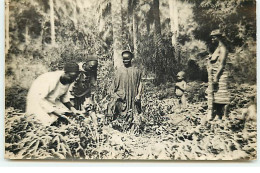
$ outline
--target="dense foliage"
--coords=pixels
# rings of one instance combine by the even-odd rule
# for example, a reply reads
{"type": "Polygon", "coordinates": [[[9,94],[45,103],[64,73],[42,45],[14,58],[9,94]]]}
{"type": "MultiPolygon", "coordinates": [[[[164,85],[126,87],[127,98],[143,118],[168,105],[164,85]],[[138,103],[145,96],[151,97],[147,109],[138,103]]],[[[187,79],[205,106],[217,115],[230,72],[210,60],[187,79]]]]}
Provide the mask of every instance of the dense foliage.
{"type": "MultiPolygon", "coordinates": [[[[150,84],[147,88],[147,93],[143,100],[143,115],[140,120],[139,124],[125,121],[127,120],[121,117],[107,126],[105,116],[98,113],[98,129],[95,131],[93,125],[88,117],[79,116],[73,117],[68,117],[69,125],[52,126],[48,127],[43,126],[33,119],[17,109],[9,108],[6,110],[5,121],[5,139],[6,157],[18,159],[150,159],[183,160],[229,160],[254,159],[256,156],[256,122],[251,120],[245,120],[240,117],[245,105],[250,105],[250,93],[256,92],[253,85],[233,86],[239,89],[233,96],[230,115],[227,121],[214,121],[205,125],[201,125],[207,110],[207,105],[205,101],[198,102],[195,97],[191,102],[196,101],[196,104],[189,104],[187,109],[182,112],[176,112],[176,98],[169,95],[163,95],[162,88],[169,92],[173,88],[169,85],[155,88],[150,84]],[[154,92],[154,88],[156,91],[162,92],[154,92]]],[[[195,86],[199,84],[194,83],[190,85],[195,86]]]]}

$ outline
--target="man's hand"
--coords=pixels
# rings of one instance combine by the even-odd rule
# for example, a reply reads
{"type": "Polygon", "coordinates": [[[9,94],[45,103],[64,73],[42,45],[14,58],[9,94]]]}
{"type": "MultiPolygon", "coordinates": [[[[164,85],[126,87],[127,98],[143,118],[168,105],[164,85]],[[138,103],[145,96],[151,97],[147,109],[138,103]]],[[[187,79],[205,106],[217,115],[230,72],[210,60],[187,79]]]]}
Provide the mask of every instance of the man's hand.
{"type": "Polygon", "coordinates": [[[141,96],[139,94],[135,97],[135,101],[140,101],[141,100],[141,96]]]}
{"type": "Polygon", "coordinates": [[[218,81],[220,80],[216,77],[215,76],[213,82],[216,83],[220,82],[218,81]]]}
{"type": "Polygon", "coordinates": [[[218,90],[218,82],[213,82],[213,90],[216,91],[218,90]]]}
{"type": "Polygon", "coordinates": [[[74,115],[78,115],[82,114],[82,112],[78,110],[77,110],[73,107],[71,107],[71,110],[74,115]]]}
{"type": "Polygon", "coordinates": [[[98,125],[97,117],[95,113],[96,112],[90,112],[89,114],[91,118],[95,128],[96,130],[98,125]]]}
{"type": "Polygon", "coordinates": [[[212,54],[209,54],[206,58],[206,60],[211,60],[212,56],[212,54]]]}
{"type": "Polygon", "coordinates": [[[52,112],[52,113],[57,116],[60,117],[62,115],[64,115],[68,113],[72,113],[71,112],[70,110],[65,111],[60,109],[57,109],[52,112]]]}

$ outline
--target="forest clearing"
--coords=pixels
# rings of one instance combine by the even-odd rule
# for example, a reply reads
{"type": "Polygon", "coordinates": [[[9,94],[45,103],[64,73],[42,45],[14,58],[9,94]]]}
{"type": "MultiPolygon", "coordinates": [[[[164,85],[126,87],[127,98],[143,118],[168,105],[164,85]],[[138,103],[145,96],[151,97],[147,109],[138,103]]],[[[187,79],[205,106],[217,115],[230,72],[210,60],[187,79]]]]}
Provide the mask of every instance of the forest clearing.
{"type": "MultiPolygon", "coordinates": [[[[42,159],[51,160],[60,159],[75,160],[79,159],[110,160],[116,159],[124,160],[257,160],[256,81],[256,2],[252,0],[226,0],[222,1],[208,0],[86,0],[45,0],[10,0],[6,2],[5,69],[5,159],[42,159]],[[90,59],[96,62],[94,91],[95,107],[88,108],[96,114],[97,124],[86,113],[75,116],[60,116],[66,119],[66,123],[62,124],[46,126],[33,117],[26,114],[28,94],[33,83],[39,76],[48,72],[64,71],[67,63],[74,63],[83,65],[66,69],[78,71],[90,59]],[[113,88],[122,77],[119,69],[125,68],[129,60],[138,71],[132,71],[134,80],[140,74],[137,84],[139,109],[135,108],[127,110],[124,116],[120,115],[109,117],[108,109],[110,105],[113,88]],[[214,108],[214,93],[223,88],[222,99],[230,98],[228,103],[216,103],[222,106],[229,105],[228,116],[218,119],[208,120],[208,111],[214,108]],[[221,71],[213,78],[214,69],[209,68],[210,64],[220,60],[222,50],[224,58],[221,71]],[[182,95],[186,96],[187,106],[183,107],[182,95]],[[180,80],[184,83],[185,89],[179,87],[180,80]],[[181,92],[181,97],[176,91],[176,86],[181,92]],[[218,45],[212,42],[218,39],[218,45]],[[124,51],[129,54],[124,57],[124,51]]],[[[84,81],[82,72],[71,85],[76,86],[80,78],[84,81]]],[[[37,87],[43,88],[44,84],[37,87]]]]}

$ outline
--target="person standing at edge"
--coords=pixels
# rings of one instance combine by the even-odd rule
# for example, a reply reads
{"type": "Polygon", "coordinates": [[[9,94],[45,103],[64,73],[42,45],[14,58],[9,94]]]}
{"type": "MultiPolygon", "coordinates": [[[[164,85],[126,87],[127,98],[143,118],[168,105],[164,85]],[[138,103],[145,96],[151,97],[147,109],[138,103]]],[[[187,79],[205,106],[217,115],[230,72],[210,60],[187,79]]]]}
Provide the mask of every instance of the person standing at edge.
{"type": "Polygon", "coordinates": [[[141,71],[136,68],[132,66],[132,60],[134,56],[131,52],[126,50],[122,52],[122,56],[124,67],[119,68],[115,72],[115,78],[113,83],[112,84],[112,89],[111,93],[112,97],[112,102],[109,103],[108,108],[108,115],[110,116],[114,116],[116,119],[116,115],[126,115],[127,112],[131,110],[133,114],[136,110],[139,113],[137,114],[141,114],[141,98],[142,92],[141,71]]]}
{"type": "Polygon", "coordinates": [[[228,53],[226,46],[223,41],[223,37],[219,29],[215,30],[213,30],[210,35],[212,40],[212,44],[217,44],[217,47],[212,55],[209,56],[208,61],[208,68],[211,70],[208,70],[209,74],[208,73],[209,79],[209,86],[207,91],[208,95],[208,99],[209,103],[212,102],[209,105],[208,120],[211,121],[215,119],[216,115],[217,115],[220,120],[223,118],[227,118],[228,110],[228,106],[230,102],[230,94],[228,90],[228,73],[225,67],[226,65],[226,61],[228,53]]]}
{"type": "Polygon", "coordinates": [[[78,76],[79,72],[79,68],[78,64],[74,63],[66,63],[64,67],[64,71],[60,71],[48,72],[39,76],[32,84],[30,88],[27,96],[26,115],[30,116],[34,116],[34,118],[43,124],[47,126],[52,125],[56,121],[63,115],[68,114],[76,114],[77,111],[72,105],[69,98],[69,88],[71,84],[75,81],[78,76]]]}

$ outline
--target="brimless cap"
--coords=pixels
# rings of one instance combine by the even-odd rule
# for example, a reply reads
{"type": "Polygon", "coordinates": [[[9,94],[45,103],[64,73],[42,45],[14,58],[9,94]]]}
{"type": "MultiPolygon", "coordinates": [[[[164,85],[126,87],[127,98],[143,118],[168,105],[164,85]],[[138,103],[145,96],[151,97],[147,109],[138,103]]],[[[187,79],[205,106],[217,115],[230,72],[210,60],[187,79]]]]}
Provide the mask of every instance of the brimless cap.
{"type": "Polygon", "coordinates": [[[218,36],[222,35],[221,31],[218,29],[214,30],[213,30],[210,35],[211,36],[218,36]]]}
{"type": "Polygon", "coordinates": [[[133,53],[127,50],[125,50],[122,52],[122,56],[123,60],[128,60],[128,61],[132,59],[134,57],[133,53]]]}
{"type": "Polygon", "coordinates": [[[94,61],[98,61],[98,57],[95,55],[88,55],[86,61],[84,62],[94,61]]]}
{"type": "Polygon", "coordinates": [[[79,72],[79,65],[76,63],[66,63],[64,67],[64,71],[67,72],[79,72]]]}
{"type": "Polygon", "coordinates": [[[184,71],[180,71],[179,73],[178,71],[177,77],[181,77],[184,78],[185,74],[185,72],[184,71]]]}

